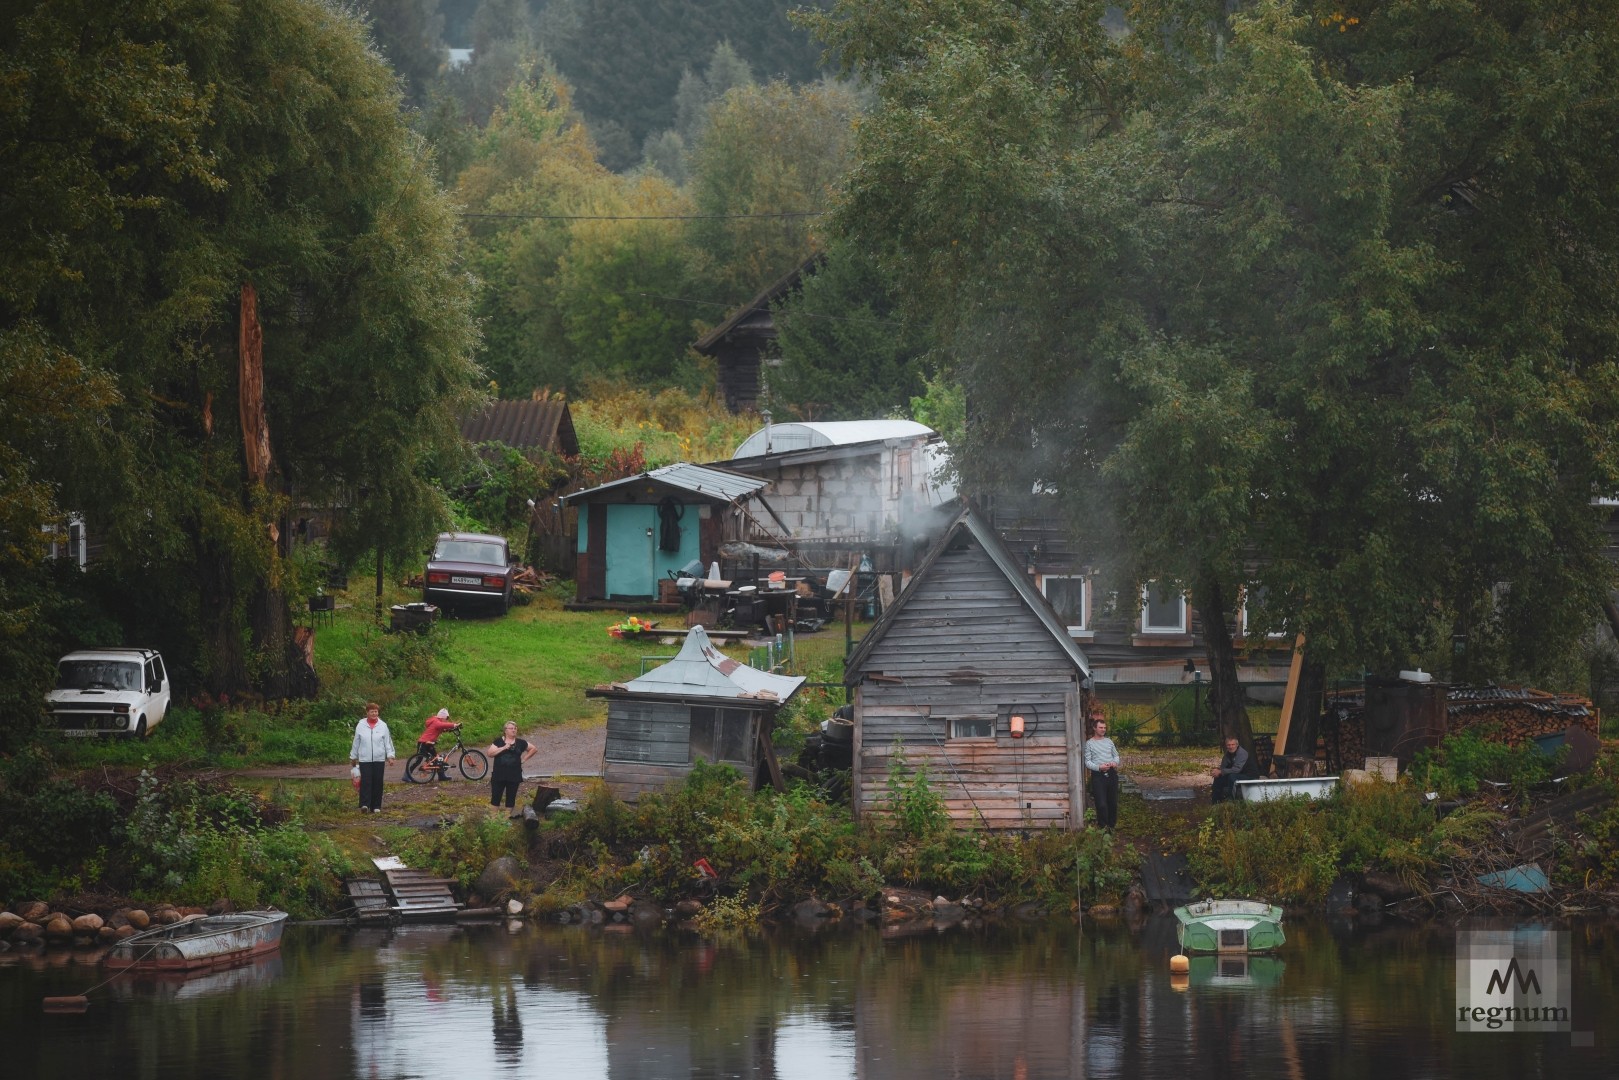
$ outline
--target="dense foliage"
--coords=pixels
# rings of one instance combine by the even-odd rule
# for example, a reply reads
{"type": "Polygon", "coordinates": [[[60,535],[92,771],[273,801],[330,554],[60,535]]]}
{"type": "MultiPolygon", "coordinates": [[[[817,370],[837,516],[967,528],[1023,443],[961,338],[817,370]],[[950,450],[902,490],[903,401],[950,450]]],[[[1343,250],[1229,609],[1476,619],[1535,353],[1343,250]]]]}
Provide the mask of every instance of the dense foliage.
{"type": "MultiPolygon", "coordinates": [[[[1242,587],[1257,584],[1254,625],[1306,633],[1314,679],[1329,665],[1390,671],[1425,659],[1457,673],[1557,678],[1612,576],[1592,499],[1619,487],[1614,421],[1619,287],[1610,269],[1619,223],[1610,195],[1619,176],[1612,74],[1619,57],[1619,16],[1609,4],[1389,2],[1345,13],[1314,0],[1149,0],[1120,9],[1107,3],[847,0],[813,23],[847,64],[873,81],[880,101],[861,128],[837,227],[866,246],[912,316],[929,321],[974,406],[963,463],[976,486],[1037,485],[1065,506],[1124,588],[1156,576],[1188,588],[1206,629],[1220,626],[1242,587]]],[[[1217,641],[1216,706],[1231,709],[1229,644],[1217,641]]]]}
{"type": "Polygon", "coordinates": [[[254,795],[232,785],[142,771],[95,790],[53,774],[49,756],[34,750],[9,761],[0,782],[0,897],[15,899],[96,891],[147,902],[205,905],[227,898],[240,908],[274,907],[304,918],[328,913],[334,904],[341,875],[349,871],[349,863],[327,836],[306,831],[297,817],[288,818],[254,795]]]}
{"type": "MultiPolygon", "coordinates": [[[[185,682],[215,691],[255,686],[277,696],[290,688],[285,558],[296,506],[347,506],[334,535],[335,551],[413,551],[444,516],[444,500],[426,479],[433,459],[457,453],[453,415],[475,397],[469,282],[453,263],[454,215],[431,179],[423,149],[401,121],[393,75],[368,47],[359,22],[319,0],[158,0],[108,9],[92,4],[11,4],[0,17],[0,184],[9,208],[0,227],[0,458],[7,460],[0,580],[27,590],[47,538],[39,528],[81,511],[102,549],[100,602],[144,645],[158,645],[185,682]],[[245,457],[238,340],[256,326],[243,315],[246,289],[255,292],[271,469],[261,485],[245,457]]],[[[44,623],[47,604],[4,596],[10,648],[25,638],[38,659],[87,641],[100,624],[44,623]]],[[[0,673],[17,698],[39,702],[42,669],[36,662],[0,673]]],[[[9,726],[38,714],[36,703],[5,718],[9,726]]]]}

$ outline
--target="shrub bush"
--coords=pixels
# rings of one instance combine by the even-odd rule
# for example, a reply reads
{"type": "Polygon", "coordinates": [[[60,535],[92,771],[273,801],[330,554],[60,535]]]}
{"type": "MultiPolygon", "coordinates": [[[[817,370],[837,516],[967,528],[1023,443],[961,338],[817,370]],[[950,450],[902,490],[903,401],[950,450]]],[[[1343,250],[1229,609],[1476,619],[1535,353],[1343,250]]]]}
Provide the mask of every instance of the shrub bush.
{"type": "Polygon", "coordinates": [[[1188,856],[1190,868],[1202,894],[1231,898],[1262,899],[1280,903],[1307,904],[1323,900],[1338,872],[1338,847],[1324,807],[1301,798],[1255,803],[1224,803],[1201,824],[1188,856]]]}
{"type": "Polygon", "coordinates": [[[1558,759],[1547,756],[1532,743],[1516,747],[1489,738],[1490,729],[1470,729],[1447,738],[1436,747],[1418,751],[1409,770],[1410,777],[1425,790],[1434,790],[1449,798],[1476,793],[1482,781],[1509,784],[1515,797],[1522,800],[1532,787],[1551,779],[1558,759]]]}

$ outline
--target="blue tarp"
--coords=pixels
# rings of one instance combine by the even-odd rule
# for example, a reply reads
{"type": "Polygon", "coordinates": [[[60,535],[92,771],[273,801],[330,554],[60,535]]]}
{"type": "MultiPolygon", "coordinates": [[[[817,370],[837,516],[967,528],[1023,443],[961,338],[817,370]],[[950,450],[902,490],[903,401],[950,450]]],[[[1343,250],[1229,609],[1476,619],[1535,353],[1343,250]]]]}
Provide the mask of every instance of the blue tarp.
{"type": "Polygon", "coordinates": [[[1523,864],[1508,870],[1480,875],[1477,880],[1485,886],[1529,893],[1545,892],[1549,890],[1549,881],[1545,873],[1536,864],[1523,864]]]}

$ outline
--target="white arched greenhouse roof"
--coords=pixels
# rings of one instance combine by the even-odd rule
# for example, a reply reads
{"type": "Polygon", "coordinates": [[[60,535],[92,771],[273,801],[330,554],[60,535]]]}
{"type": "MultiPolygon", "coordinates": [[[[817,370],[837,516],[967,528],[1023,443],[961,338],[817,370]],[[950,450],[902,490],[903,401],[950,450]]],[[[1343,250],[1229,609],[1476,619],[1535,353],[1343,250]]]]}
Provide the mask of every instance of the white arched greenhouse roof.
{"type": "Polygon", "coordinates": [[[735,450],[734,459],[829,446],[850,445],[899,438],[927,437],[935,433],[925,424],[907,420],[866,420],[833,422],[793,422],[770,425],[753,433],[735,450]]]}

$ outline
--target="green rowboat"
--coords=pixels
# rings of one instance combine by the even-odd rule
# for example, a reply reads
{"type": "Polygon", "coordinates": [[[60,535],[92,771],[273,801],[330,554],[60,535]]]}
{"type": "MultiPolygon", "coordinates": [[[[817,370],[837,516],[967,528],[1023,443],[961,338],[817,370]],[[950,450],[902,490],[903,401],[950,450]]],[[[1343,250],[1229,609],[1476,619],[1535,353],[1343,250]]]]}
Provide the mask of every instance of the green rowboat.
{"type": "Polygon", "coordinates": [[[1281,926],[1282,908],[1255,901],[1210,899],[1176,909],[1177,938],[1184,953],[1245,953],[1268,952],[1282,945],[1286,939],[1281,926]]]}

